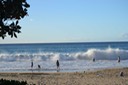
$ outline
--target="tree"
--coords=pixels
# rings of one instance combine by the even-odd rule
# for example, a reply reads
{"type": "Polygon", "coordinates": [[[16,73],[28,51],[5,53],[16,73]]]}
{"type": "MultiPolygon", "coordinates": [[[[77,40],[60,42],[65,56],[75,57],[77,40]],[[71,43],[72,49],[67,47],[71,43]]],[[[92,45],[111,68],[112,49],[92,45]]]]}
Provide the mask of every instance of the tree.
{"type": "Polygon", "coordinates": [[[21,30],[20,32],[21,27],[22,26],[18,25],[20,19],[21,19],[28,15],[27,8],[31,7],[30,6],[27,2],[26,0],[0,0],[0,38],[1,36],[3,40],[7,35],[11,36],[12,39],[13,37],[17,38],[17,33],[21,33],[21,30]]]}

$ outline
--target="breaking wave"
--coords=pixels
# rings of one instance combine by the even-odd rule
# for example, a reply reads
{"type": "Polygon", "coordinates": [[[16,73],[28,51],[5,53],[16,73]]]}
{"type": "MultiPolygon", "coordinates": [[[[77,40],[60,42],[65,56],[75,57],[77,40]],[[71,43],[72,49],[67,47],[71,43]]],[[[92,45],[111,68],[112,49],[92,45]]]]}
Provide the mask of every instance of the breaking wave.
{"type": "Polygon", "coordinates": [[[6,61],[10,62],[17,61],[32,61],[30,60],[39,61],[45,61],[49,60],[56,61],[58,59],[63,61],[68,60],[92,60],[90,59],[95,58],[97,60],[117,60],[117,57],[120,56],[121,60],[127,60],[128,58],[128,50],[118,49],[120,48],[113,48],[109,47],[105,49],[99,49],[93,48],[86,50],[88,51],[83,52],[67,53],[59,53],[45,52],[29,53],[25,52],[21,53],[8,53],[4,52],[0,53],[0,61],[6,61]]]}

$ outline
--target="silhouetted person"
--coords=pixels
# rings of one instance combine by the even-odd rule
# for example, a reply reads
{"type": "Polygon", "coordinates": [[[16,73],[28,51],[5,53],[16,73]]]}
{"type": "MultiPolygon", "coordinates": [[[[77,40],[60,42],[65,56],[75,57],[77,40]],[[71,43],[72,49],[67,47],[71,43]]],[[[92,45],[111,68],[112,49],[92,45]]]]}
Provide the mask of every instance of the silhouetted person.
{"type": "Polygon", "coordinates": [[[120,56],[118,56],[118,64],[120,61],[120,56]]]}
{"type": "Polygon", "coordinates": [[[31,68],[33,74],[33,61],[31,61],[31,68]]]}
{"type": "Polygon", "coordinates": [[[38,69],[40,72],[41,67],[38,63],[38,69]]]}
{"type": "Polygon", "coordinates": [[[95,58],[93,58],[93,62],[95,62],[95,58]]]}
{"type": "Polygon", "coordinates": [[[38,69],[42,68],[40,67],[42,66],[38,65],[38,69]]]}
{"type": "Polygon", "coordinates": [[[33,61],[31,61],[31,68],[33,68],[33,61]]]}
{"type": "Polygon", "coordinates": [[[58,72],[60,68],[59,67],[59,60],[56,61],[57,68],[57,72],[58,72]]]}

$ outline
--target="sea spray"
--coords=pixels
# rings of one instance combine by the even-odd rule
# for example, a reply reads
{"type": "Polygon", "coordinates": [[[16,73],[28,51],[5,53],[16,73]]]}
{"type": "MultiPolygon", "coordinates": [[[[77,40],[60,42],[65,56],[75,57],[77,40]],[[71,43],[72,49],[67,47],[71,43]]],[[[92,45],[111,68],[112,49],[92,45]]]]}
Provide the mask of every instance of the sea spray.
{"type": "Polygon", "coordinates": [[[42,66],[41,67],[40,71],[42,72],[46,71],[47,72],[56,72],[56,60],[59,60],[60,62],[60,72],[67,72],[86,71],[96,69],[113,68],[128,67],[128,46],[128,42],[94,42],[92,43],[60,43],[38,44],[0,44],[0,72],[31,72],[31,60],[33,60],[33,70],[38,72],[38,65],[42,66]],[[118,56],[120,56],[120,63],[117,62],[118,56]],[[95,57],[95,62],[93,62],[93,60],[95,57]]]}
{"type": "Polygon", "coordinates": [[[128,50],[125,50],[117,48],[113,48],[109,47],[110,48],[102,49],[91,48],[84,52],[75,52],[69,53],[49,52],[38,52],[34,53],[20,52],[10,53],[4,52],[6,53],[0,53],[0,61],[9,61],[7,62],[11,61],[9,62],[18,61],[32,61],[30,60],[39,61],[45,61],[49,60],[53,61],[58,60],[64,61],[71,60],[90,60],[94,58],[97,60],[117,60],[118,56],[120,56],[121,60],[127,60],[128,58],[128,50]]]}

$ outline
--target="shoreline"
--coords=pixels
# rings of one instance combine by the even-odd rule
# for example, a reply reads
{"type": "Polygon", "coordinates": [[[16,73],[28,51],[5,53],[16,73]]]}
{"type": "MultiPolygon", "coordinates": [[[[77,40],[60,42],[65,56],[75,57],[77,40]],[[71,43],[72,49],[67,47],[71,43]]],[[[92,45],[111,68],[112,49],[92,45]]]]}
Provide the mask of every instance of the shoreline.
{"type": "Polygon", "coordinates": [[[50,85],[79,85],[107,85],[105,84],[110,85],[127,85],[128,83],[128,69],[127,67],[125,68],[121,68],[105,69],[93,71],[91,71],[85,72],[87,71],[81,72],[52,72],[54,73],[46,72],[33,72],[35,73],[27,72],[12,72],[8,73],[4,72],[0,72],[0,80],[1,78],[5,79],[10,80],[27,81],[29,85],[30,84],[34,84],[38,85],[42,84],[45,85],[43,84],[50,85]],[[120,72],[123,72],[124,73],[123,76],[120,76],[120,72]]]}
{"type": "MultiPolygon", "coordinates": [[[[55,69],[39,69],[35,68],[37,69],[30,69],[24,70],[22,69],[18,70],[20,69],[15,69],[8,71],[10,70],[6,71],[7,70],[0,71],[0,73],[33,73],[31,72],[36,73],[55,73],[59,71],[55,69]]],[[[128,68],[128,67],[113,67],[115,68],[111,67],[106,67],[108,68],[97,68],[83,69],[61,69],[60,68],[59,73],[68,73],[81,72],[93,72],[102,70],[113,69],[121,69],[128,68]]]]}

